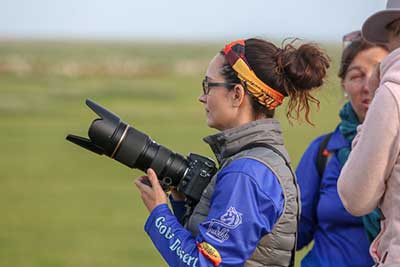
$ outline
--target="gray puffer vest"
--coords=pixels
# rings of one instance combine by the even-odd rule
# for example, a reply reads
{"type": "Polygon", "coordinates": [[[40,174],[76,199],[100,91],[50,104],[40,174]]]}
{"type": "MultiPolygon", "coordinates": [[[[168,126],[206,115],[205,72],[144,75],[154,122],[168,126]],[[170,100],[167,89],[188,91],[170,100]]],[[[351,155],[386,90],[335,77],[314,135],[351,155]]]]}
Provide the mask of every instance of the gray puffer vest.
{"type": "MultiPolygon", "coordinates": [[[[271,145],[276,149],[285,157],[287,162],[290,162],[287,152],[283,145],[283,140],[280,127],[279,122],[274,119],[265,119],[263,120],[258,120],[236,128],[227,130],[218,134],[206,137],[204,141],[209,144],[215,155],[222,169],[235,159],[246,157],[255,159],[266,165],[277,177],[282,187],[285,201],[283,212],[274,227],[272,232],[262,237],[252,255],[245,263],[245,267],[278,266],[289,266],[293,263],[294,257],[293,253],[296,245],[296,237],[298,218],[300,211],[299,194],[296,179],[282,157],[268,148],[262,147],[254,147],[240,152],[241,148],[252,143],[271,145]]],[[[218,173],[216,173],[202,195],[202,196],[185,226],[195,237],[198,233],[198,225],[206,220],[210,207],[210,202],[214,189],[218,173]]]]}

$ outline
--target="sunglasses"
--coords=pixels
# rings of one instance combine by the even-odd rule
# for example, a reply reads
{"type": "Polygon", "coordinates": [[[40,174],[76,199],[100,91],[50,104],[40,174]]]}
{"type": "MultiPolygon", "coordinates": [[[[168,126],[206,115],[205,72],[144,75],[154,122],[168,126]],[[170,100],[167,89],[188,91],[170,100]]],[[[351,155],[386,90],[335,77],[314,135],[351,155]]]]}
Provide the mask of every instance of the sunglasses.
{"type": "Polygon", "coordinates": [[[342,41],[342,47],[343,49],[350,45],[353,42],[362,40],[362,34],[360,30],[356,30],[358,31],[353,31],[343,36],[342,41]]]}
{"type": "Polygon", "coordinates": [[[202,85],[203,93],[204,95],[208,95],[210,91],[211,87],[217,87],[221,86],[222,87],[229,88],[234,85],[236,85],[236,83],[217,82],[209,82],[206,77],[204,80],[203,78],[202,85]]]}

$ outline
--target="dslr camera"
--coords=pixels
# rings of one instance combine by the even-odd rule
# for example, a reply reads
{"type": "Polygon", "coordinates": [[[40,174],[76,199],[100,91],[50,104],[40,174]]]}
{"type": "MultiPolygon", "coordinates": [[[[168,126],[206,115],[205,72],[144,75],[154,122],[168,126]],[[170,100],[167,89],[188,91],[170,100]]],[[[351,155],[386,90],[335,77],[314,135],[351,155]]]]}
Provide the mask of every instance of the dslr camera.
{"type": "Polygon", "coordinates": [[[208,158],[197,154],[191,153],[186,157],[174,152],[163,146],[158,144],[147,135],[137,130],[131,126],[121,121],[119,117],[91,100],[87,99],[86,104],[91,109],[100,117],[92,121],[88,131],[89,138],[86,138],[74,135],[67,135],[67,140],[100,155],[104,154],[113,159],[131,168],[139,169],[145,172],[148,168],[152,168],[156,173],[161,185],[165,191],[172,187],[176,187],[178,191],[182,193],[186,196],[188,205],[194,207],[200,199],[202,193],[217,170],[215,162],[208,158]]]}

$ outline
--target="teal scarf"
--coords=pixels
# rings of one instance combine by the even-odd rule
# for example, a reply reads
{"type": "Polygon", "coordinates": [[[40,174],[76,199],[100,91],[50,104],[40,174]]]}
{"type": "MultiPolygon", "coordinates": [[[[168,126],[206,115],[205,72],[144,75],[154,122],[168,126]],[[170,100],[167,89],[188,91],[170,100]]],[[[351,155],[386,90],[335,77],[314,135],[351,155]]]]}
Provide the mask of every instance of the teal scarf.
{"type": "MultiPolygon", "coordinates": [[[[339,130],[345,138],[347,140],[351,143],[356,135],[357,131],[357,127],[359,123],[358,119],[350,103],[351,102],[347,102],[340,111],[339,115],[341,119],[339,126],[339,130]]],[[[362,216],[362,221],[367,234],[368,239],[372,242],[380,231],[380,221],[381,215],[379,207],[372,212],[368,215],[362,216]]],[[[351,146],[339,149],[337,155],[340,163],[342,167],[343,167],[348,158],[351,151],[351,146]]]]}
{"type": "MultiPolygon", "coordinates": [[[[339,115],[341,119],[341,121],[339,125],[339,130],[345,138],[347,140],[351,143],[356,135],[357,131],[357,127],[359,123],[358,119],[350,103],[351,102],[347,102],[340,111],[339,115]]],[[[338,158],[341,165],[341,166],[345,166],[344,165],[347,160],[351,150],[351,146],[347,147],[345,147],[338,150],[338,158]]]]}

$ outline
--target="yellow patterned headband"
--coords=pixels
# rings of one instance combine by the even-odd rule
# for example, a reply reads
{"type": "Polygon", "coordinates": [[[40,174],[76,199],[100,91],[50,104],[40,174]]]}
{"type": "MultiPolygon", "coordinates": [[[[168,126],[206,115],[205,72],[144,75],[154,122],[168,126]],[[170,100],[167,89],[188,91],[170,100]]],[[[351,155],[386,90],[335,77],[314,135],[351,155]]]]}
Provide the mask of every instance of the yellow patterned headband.
{"type": "Polygon", "coordinates": [[[268,110],[272,110],[281,105],[283,101],[284,95],[277,91],[273,89],[258,78],[254,72],[248,64],[246,59],[244,55],[245,47],[245,40],[237,40],[225,46],[223,52],[228,62],[232,67],[238,74],[238,78],[246,85],[248,90],[257,100],[261,104],[265,106],[268,110]]]}

